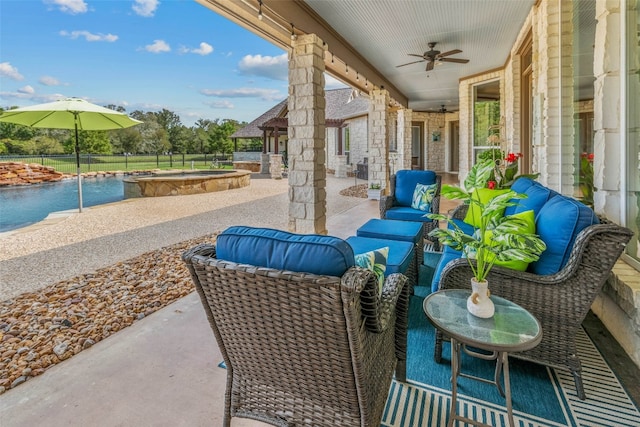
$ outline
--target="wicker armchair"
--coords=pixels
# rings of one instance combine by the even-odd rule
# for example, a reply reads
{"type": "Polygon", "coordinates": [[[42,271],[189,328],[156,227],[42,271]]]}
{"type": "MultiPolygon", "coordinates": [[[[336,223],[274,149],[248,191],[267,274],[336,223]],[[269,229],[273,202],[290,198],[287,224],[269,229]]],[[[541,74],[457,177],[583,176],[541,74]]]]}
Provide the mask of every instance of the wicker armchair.
{"type": "MultiPolygon", "coordinates": [[[[415,210],[415,214],[408,216],[404,211],[410,208],[410,200],[407,204],[407,194],[410,198],[414,190],[416,181],[425,184],[437,184],[436,192],[431,205],[431,212],[435,213],[439,213],[440,196],[442,177],[431,171],[418,171],[402,170],[390,177],[389,194],[381,196],[379,205],[380,215],[380,219],[391,219],[420,221],[424,222],[423,233],[425,239],[432,239],[428,235],[430,231],[438,227],[438,221],[430,219],[424,216],[427,212],[415,210]],[[412,187],[403,189],[404,197],[404,203],[398,201],[396,196],[397,190],[396,186],[399,174],[404,174],[408,176],[415,175],[416,178],[405,179],[407,182],[412,184],[412,187]],[[389,211],[395,208],[402,208],[403,212],[397,215],[389,215],[389,211]],[[425,180],[417,177],[427,174],[431,175],[425,180]]],[[[433,242],[437,245],[437,240],[433,242]]]]}
{"type": "Polygon", "coordinates": [[[377,282],[372,272],[358,267],[349,268],[342,277],[325,276],[259,267],[216,259],[216,247],[212,245],[199,245],[184,253],[183,258],[189,268],[227,368],[224,425],[229,426],[232,417],[250,418],[274,425],[359,426],[379,426],[382,417],[394,371],[398,380],[406,381],[406,361],[408,298],[405,275],[395,274],[388,276],[379,298],[377,282]]]}
{"type": "MultiPolygon", "coordinates": [[[[615,263],[633,234],[630,230],[600,218],[600,224],[590,226],[581,231],[576,238],[568,263],[557,274],[547,275],[539,275],[494,266],[488,276],[489,286],[492,293],[514,302],[530,311],[542,323],[543,335],[541,343],[532,350],[510,354],[511,356],[556,368],[568,370],[573,374],[578,396],[585,400],[585,395],[581,375],[581,363],[576,349],[575,336],[596,297],[602,288],[615,263]]],[[[448,263],[443,269],[439,284],[439,289],[470,288],[470,279],[473,275],[467,259],[456,259],[448,263]]],[[[435,348],[435,359],[438,364],[441,360],[443,338],[442,333],[437,333],[435,348]]],[[[461,206],[454,211],[453,218],[463,219],[468,206],[461,206]]]]}

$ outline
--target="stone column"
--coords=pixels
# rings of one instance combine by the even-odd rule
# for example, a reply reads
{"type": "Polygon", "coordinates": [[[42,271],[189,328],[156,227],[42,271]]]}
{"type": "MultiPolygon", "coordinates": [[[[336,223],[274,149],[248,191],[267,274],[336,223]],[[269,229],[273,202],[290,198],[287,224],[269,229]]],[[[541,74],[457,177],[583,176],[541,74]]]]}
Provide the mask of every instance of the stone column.
{"type": "Polygon", "coordinates": [[[400,109],[398,113],[397,143],[398,159],[395,165],[395,170],[406,169],[411,169],[412,145],[412,134],[411,130],[412,116],[412,109],[400,109]]]}
{"type": "Polygon", "coordinates": [[[262,174],[266,174],[270,173],[270,154],[268,153],[263,153],[261,154],[261,158],[260,173],[262,174]]]}
{"type": "Polygon", "coordinates": [[[270,173],[272,179],[282,179],[282,154],[270,154],[270,173]]]}
{"type": "Polygon", "coordinates": [[[293,50],[289,53],[289,95],[288,99],[289,139],[288,161],[289,167],[289,230],[298,233],[307,233],[326,234],[326,188],[325,143],[324,49],[322,40],[315,34],[298,36],[292,43],[293,50]]]}
{"type": "Polygon", "coordinates": [[[388,136],[389,120],[389,107],[390,97],[389,92],[383,89],[377,89],[370,92],[371,100],[369,110],[369,158],[368,162],[369,184],[369,188],[373,184],[380,184],[381,188],[385,189],[388,187],[389,175],[389,140],[388,136]]]}
{"type": "Polygon", "coordinates": [[[338,178],[346,178],[347,176],[347,162],[346,164],[347,156],[345,155],[335,155],[336,159],[335,176],[338,178]]]}
{"type": "Polygon", "coordinates": [[[620,180],[627,178],[620,175],[620,164],[626,160],[620,158],[620,89],[620,69],[619,40],[620,28],[619,23],[622,18],[617,4],[613,2],[596,2],[596,41],[594,51],[594,74],[596,78],[594,85],[594,121],[593,125],[594,137],[594,186],[598,189],[594,194],[594,210],[599,213],[604,213],[607,218],[619,224],[621,220],[620,205],[620,180]]]}

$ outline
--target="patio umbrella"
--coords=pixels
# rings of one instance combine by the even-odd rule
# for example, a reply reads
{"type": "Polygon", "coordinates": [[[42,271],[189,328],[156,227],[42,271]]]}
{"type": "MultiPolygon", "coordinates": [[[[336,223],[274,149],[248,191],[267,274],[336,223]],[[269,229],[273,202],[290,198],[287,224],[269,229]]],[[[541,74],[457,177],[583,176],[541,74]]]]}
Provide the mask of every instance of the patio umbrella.
{"type": "Polygon", "coordinates": [[[75,148],[77,168],[78,192],[79,212],[82,212],[82,193],[80,163],[80,156],[78,130],[88,131],[93,130],[112,130],[130,127],[142,123],[122,113],[90,103],[82,99],[76,98],[68,98],[63,100],[5,111],[0,116],[0,122],[5,122],[40,128],[75,129],[75,148]]]}

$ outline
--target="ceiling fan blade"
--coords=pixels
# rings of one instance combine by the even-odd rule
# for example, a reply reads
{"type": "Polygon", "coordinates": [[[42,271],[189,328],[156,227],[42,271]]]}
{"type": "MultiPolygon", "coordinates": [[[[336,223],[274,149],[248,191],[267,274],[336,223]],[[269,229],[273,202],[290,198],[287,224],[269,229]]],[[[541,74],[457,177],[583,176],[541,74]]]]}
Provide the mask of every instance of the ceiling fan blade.
{"type": "Polygon", "coordinates": [[[417,57],[424,58],[424,55],[416,54],[408,54],[409,56],[413,56],[417,57]]]}
{"type": "Polygon", "coordinates": [[[438,61],[445,62],[463,63],[467,63],[470,61],[467,59],[449,58],[442,58],[438,61]]]}
{"type": "Polygon", "coordinates": [[[425,60],[423,59],[424,60],[415,61],[403,64],[396,66],[396,68],[401,67],[408,65],[417,63],[422,62],[425,60]]]}
{"type": "Polygon", "coordinates": [[[431,61],[427,63],[425,71],[429,71],[433,70],[434,66],[434,62],[432,61],[431,61]]]}
{"type": "Polygon", "coordinates": [[[439,58],[440,58],[456,54],[458,53],[462,53],[463,52],[459,49],[454,49],[456,50],[453,50],[441,53],[436,56],[439,58]]]}

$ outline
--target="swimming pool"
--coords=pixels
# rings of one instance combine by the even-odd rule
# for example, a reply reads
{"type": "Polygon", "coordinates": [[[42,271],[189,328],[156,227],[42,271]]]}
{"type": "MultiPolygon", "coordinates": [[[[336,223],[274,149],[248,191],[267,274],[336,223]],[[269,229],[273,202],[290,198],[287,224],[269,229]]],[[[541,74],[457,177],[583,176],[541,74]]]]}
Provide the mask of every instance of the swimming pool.
{"type": "MultiPolygon", "coordinates": [[[[50,213],[78,208],[78,192],[76,179],[69,179],[58,182],[23,186],[12,186],[0,188],[0,233],[28,226],[46,218],[50,213]]],[[[123,200],[124,196],[122,177],[97,177],[82,179],[83,208],[123,200]]]]}

